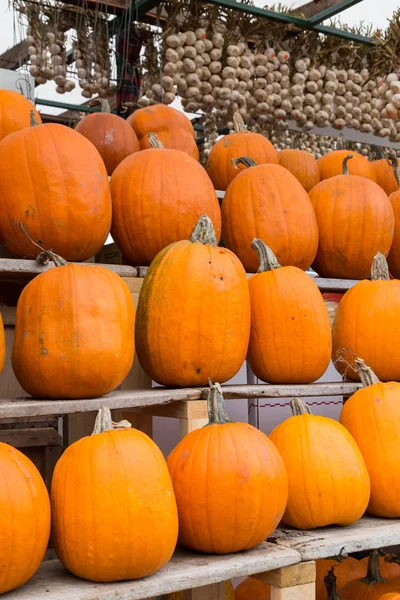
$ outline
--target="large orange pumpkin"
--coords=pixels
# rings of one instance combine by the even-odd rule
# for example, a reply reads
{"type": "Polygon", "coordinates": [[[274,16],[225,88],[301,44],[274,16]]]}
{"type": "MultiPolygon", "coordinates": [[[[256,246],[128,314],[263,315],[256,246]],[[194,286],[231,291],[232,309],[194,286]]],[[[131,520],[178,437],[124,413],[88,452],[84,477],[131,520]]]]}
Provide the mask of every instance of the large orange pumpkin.
{"type": "Polygon", "coordinates": [[[351,557],[342,558],[320,559],[316,560],[316,600],[328,600],[325,578],[328,574],[329,570],[334,566],[334,573],[336,577],[336,586],[340,595],[341,590],[346,583],[356,578],[360,578],[366,575],[367,567],[362,561],[359,561],[351,557]]]}
{"type": "Polygon", "coordinates": [[[394,216],[387,194],[375,183],[366,178],[348,174],[347,160],[351,166],[354,158],[347,154],[343,162],[343,174],[328,179],[318,184],[310,193],[310,198],[315,210],[319,232],[319,245],[313,267],[320,276],[327,277],[361,279],[369,276],[372,260],[377,252],[388,253],[392,243],[394,228],[394,216]]]}
{"type": "Polygon", "coordinates": [[[271,596],[271,592],[269,584],[257,579],[249,577],[247,578],[238,585],[235,590],[235,600],[270,600],[271,596]]]}
{"type": "Polygon", "coordinates": [[[307,192],[320,182],[320,176],[317,162],[311,153],[294,147],[295,148],[281,150],[278,154],[279,164],[292,173],[301,184],[307,192]]]}
{"type": "Polygon", "coordinates": [[[260,238],[270,247],[282,266],[295,266],[305,270],[311,265],[316,254],[318,243],[318,229],[314,211],[307,193],[294,176],[281,166],[269,164],[258,165],[246,156],[236,160],[250,167],[239,174],[230,185],[225,195],[222,205],[222,223],[224,244],[239,257],[248,273],[255,273],[259,267],[257,254],[251,249],[251,243],[254,238],[260,238]]]}
{"type": "Polygon", "coordinates": [[[60,124],[48,124],[36,126],[13,133],[0,142],[0,211],[2,215],[0,222],[0,242],[9,252],[19,257],[32,257],[37,255],[35,247],[21,229],[20,222],[24,224],[34,241],[72,261],[83,261],[93,256],[103,245],[109,233],[111,224],[111,200],[107,173],[100,155],[93,145],[74,130],[60,124]]]}
{"type": "Polygon", "coordinates": [[[141,150],[151,148],[148,137],[151,132],[155,133],[165,147],[165,148],[179,150],[188,154],[197,161],[199,158],[199,153],[195,138],[193,127],[187,116],[183,113],[171,107],[162,104],[158,104],[136,110],[127,120],[134,130],[139,140],[141,150]]]}
{"type": "Polygon", "coordinates": [[[0,443],[0,470],[2,477],[2,484],[0,488],[0,530],[1,534],[0,553],[0,594],[16,588],[22,585],[32,577],[38,568],[44,556],[47,547],[50,531],[50,503],[46,487],[42,478],[34,464],[18,450],[4,443],[0,443]]]}
{"type": "Polygon", "coordinates": [[[140,145],[137,137],[133,129],[123,118],[111,113],[109,103],[101,99],[102,112],[93,113],[86,116],[76,125],[75,130],[88,139],[96,148],[99,152],[105,164],[108,175],[111,175],[117,166],[128,156],[140,150],[140,145]]]}
{"type": "Polygon", "coordinates": [[[225,410],[221,386],[211,384],[208,400],[209,426],[193,431],[182,439],[167,459],[177,501],[179,520],[179,540],[185,547],[201,552],[223,554],[250,549],[265,540],[277,526],[283,514],[287,499],[287,479],[283,462],[276,449],[266,435],[247,423],[231,423],[225,410]]]}
{"type": "Polygon", "coordinates": [[[344,149],[330,152],[318,159],[318,167],[321,181],[341,174],[342,174],[342,164],[344,159],[350,154],[354,159],[349,163],[349,173],[352,175],[356,175],[376,181],[374,170],[371,164],[366,157],[356,152],[350,151],[344,149]]]}
{"type": "Polygon", "coordinates": [[[397,187],[391,194],[389,198],[394,212],[394,232],[393,241],[387,259],[391,274],[398,279],[400,276],[400,176],[398,170],[398,162],[396,157],[391,157],[390,162],[392,168],[392,172],[396,182],[397,187]]]}
{"type": "Polygon", "coordinates": [[[1,373],[4,367],[6,350],[6,345],[4,327],[2,317],[0,312],[0,373],[1,373]]]}
{"type": "Polygon", "coordinates": [[[42,123],[40,116],[31,102],[21,94],[15,91],[10,90],[0,89],[0,141],[8,135],[21,129],[30,127],[31,123],[31,115],[33,115],[37,123],[42,123]]]}
{"type": "Polygon", "coordinates": [[[245,127],[240,113],[235,113],[234,120],[235,133],[229,134],[218,140],[211,150],[208,159],[206,169],[214,185],[215,189],[225,191],[233,180],[244,166],[240,165],[236,169],[231,160],[243,156],[247,156],[253,159],[257,164],[272,163],[279,164],[278,155],[274,147],[265,136],[252,132],[248,132],[245,127]]]}
{"type": "Polygon", "coordinates": [[[308,406],[297,398],[291,401],[293,416],[277,426],[270,434],[270,438],[277,448],[283,459],[288,474],[289,496],[286,511],[282,520],[285,524],[302,529],[310,529],[330,525],[346,525],[357,521],[364,513],[367,507],[370,495],[370,484],[367,470],[362,456],[355,442],[347,430],[335,420],[325,417],[311,415],[308,406]]]}
{"type": "Polygon", "coordinates": [[[210,219],[204,215],[199,220],[189,241],[181,241],[167,247],[157,255],[147,272],[141,289],[137,311],[136,330],[136,341],[138,357],[143,368],[152,379],[163,385],[184,387],[206,385],[209,378],[225,382],[236,374],[245,360],[250,332],[250,301],[246,274],[237,257],[227,249],[216,246],[216,238],[210,219]]]}
{"type": "Polygon", "coordinates": [[[157,138],[151,134],[150,138],[154,148],[131,155],[115,171],[111,179],[111,188],[113,207],[112,235],[123,255],[132,264],[138,266],[147,266],[162,249],[173,242],[188,239],[200,216],[205,213],[209,216],[213,223],[219,240],[221,227],[221,218],[219,204],[212,184],[202,166],[187,154],[178,150],[164,149],[157,138]]]}
{"type": "Polygon", "coordinates": [[[112,423],[110,410],[103,406],[97,417],[93,435],[82,438],[67,448],[55,467],[51,491],[52,519],[52,537],[57,556],[65,567],[79,577],[99,582],[107,582],[145,577],[162,568],[169,560],[175,548],[178,531],[177,507],[168,470],[162,453],[152,440],[142,432],[131,428],[128,422],[112,423]]]}
{"type": "Polygon", "coordinates": [[[249,279],[251,310],[251,331],[247,359],[254,373],[259,379],[273,383],[309,383],[321,377],[329,365],[331,354],[331,335],[329,319],[323,298],[312,278],[296,267],[281,267],[270,249],[259,238],[252,241],[252,247],[258,252],[260,259],[260,266],[257,273],[249,279]]]}
{"type": "Polygon", "coordinates": [[[385,192],[388,196],[392,193],[397,191],[399,187],[395,176],[393,172],[393,167],[391,163],[393,157],[388,158],[390,159],[383,158],[372,162],[371,165],[374,171],[376,180],[378,184],[385,192]]]}
{"type": "MultiPolygon", "coordinates": [[[[237,597],[235,595],[235,591],[231,582],[232,581],[225,581],[224,584],[224,600],[237,600],[237,597]]],[[[184,591],[176,592],[170,594],[166,594],[163,598],[166,600],[184,600],[184,591]]]]}
{"type": "Polygon", "coordinates": [[[400,455],[397,450],[400,443],[400,384],[395,382],[381,383],[371,369],[365,365],[364,361],[356,358],[355,367],[358,371],[364,387],[353,394],[343,407],[340,417],[340,421],[352,435],[358,445],[366,463],[371,482],[371,496],[368,508],[368,512],[374,515],[383,517],[396,518],[400,517],[400,455]]]}
{"type": "Polygon", "coordinates": [[[388,580],[382,577],[379,566],[379,552],[375,550],[371,552],[369,559],[367,575],[363,578],[350,581],[342,588],[341,596],[342,600],[378,600],[384,593],[400,590],[400,579],[388,580]]]}
{"type": "Polygon", "coordinates": [[[400,350],[398,342],[400,334],[400,280],[390,279],[386,261],[383,255],[377,254],[374,260],[371,276],[371,281],[365,280],[359,282],[344,295],[339,304],[336,313],[332,333],[332,346],[334,363],[337,370],[352,380],[359,380],[359,376],[351,367],[351,361],[346,355],[350,349],[350,357],[356,355],[363,358],[367,364],[371,367],[381,381],[398,381],[400,377],[400,350]],[[343,360],[338,354],[344,354],[343,360]]]}
{"type": "Polygon", "coordinates": [[[104,267],[87,265],[67,264],[56,259],[57,263],[62,265],[50,269],[34,278],[23,290],[17,305],[15,332],[12,360],[13,368],[20,385],[29,393],[39,398],[90,398],[104,395],[118,387],[130,370],[134,355],[134,321],[135,311],[132,297],[127,286],[119,276],[104,267]]]}

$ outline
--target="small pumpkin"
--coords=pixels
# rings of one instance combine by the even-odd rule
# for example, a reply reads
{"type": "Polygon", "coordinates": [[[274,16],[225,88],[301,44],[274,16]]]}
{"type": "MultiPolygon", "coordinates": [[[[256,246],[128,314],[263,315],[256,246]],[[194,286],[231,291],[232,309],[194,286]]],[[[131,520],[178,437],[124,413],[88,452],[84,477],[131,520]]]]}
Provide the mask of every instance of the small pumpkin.
{"type": "Polygon", "coordinates": [[[350,175],[357,175],[371,180],[375,182],[376,180],[374,170],[368,159],[359,153],[343,149],[330,152],[318,159],[318,168],[321,181],[342,174],[342,165],[345,158],[349,155],[351,155],[353,160],[349,163],[349,171],[350,175]]]}
{"type": "Polygon", "coordinates": [[[31,124],[31,115],[33,115],[37,123],[42,124],[40,115],[30,101],[21,94],[12,90],[0,89],[0,141],[10,134],[25,128],[29,128],[31,124]]]}
{"type": "Polygon", "coordinates": [[[281,267],[270,249],[259,239],[253,239],[252,246],[259,256],[260,264],[258,272],[249,279],[251,311],[251,329],[247,360],[256,376],[263,381],[274,383],[309,383],[321,377],[329,365],[331,354],[331,334],[328,314],[322,296],[312,278],[296,267],[281,267]]]}
{"type": "Polygon", "coordinates": [[[225,382],[236,374],[245,360],[250,332],[250,301],[246,274],[238,258],[231,251],[216,246],[216,236],[210,219],[204,215],[199,220],[189,240],[180,241],[165,248],[156,256],[146,274],[139,297],[135,332],[138,358],[143,368],[152,379],[163,385],[185,387],[207,385],[209,377],[225,382]]]}
{"type": "Polygon", "coordinates": [[[364,513],[367,507],[370,495],[370,483],[363,457],[354,440],[346,429],[335,420],[325,417],[312,415],[307,405],[298,398],[291,401],[293,416],[277,426],[269,435],[283,459],[288,473],[289,494],[287,506],[282,522],[295,528],[308,529],[330,525],[346,525],[357,521],[364,513]]]}
{"type": "Polygon", "coordinates": [[[292,149],[287,149],[281,150],[278,154],[279,164],[292,173],[305,189],[308,192],[320,182],[320,178],[318,164],[314,157],[309,151],[301,150],[296,147],[299,134],[297,134],[294,139],[294,144],[292,149]]]}
{"type": "Polygon", "coordinates": [[[383,189],[388,196],[392,193],[397,191],[399,187],[395,176],[393,172],[393,168],[390,161],[394,159],[391,156],[390,159],[382,158],[378,160],[373,161],[371,165],[374,171],[377,184],[383,189]]]}
{"type": "Polygon", "coordinates": [[[71,445],[65,450],[55,467],[51,490],[52,524],[52,538],[58,558],[66,568],[78,577],[98,582],[108,582],[141,578],[158,571],[169,561],[175,548],[178,531],[177,509],[171,481],[163,455],[154,442],[142,432],[132,429],[129,422],[113,423],[109,409],[103,406],[97,416],[93,435],[82,438],[71,445]]]}
{"type": "Polygon", "coordinates": [[[226,413],[221,386],[210,383],[208,402],[209,422],[207,426],[192,432],[183,438],[169,456],[167,462],[176,496],[179,519],[179,540],[185,547],[201,552],[223,554],[250,549],[265,540],[277,526],[283,514],[287,499],[287,479],[283,462],[277,450],[265,434],[247,423],[232,423],[226,413]]]}
{"type": "Polygon", "coordinates": [[[25,584],[34,574],[38,568],[44,556],[48,543],[50,531],[50,503],[46,487],[40,473],[32,462],[18,450],[8,444],[0,443],[0,470],[2,474],[2,484],[0,488],[0,529],[1,533],[0,556],[0,595],[25,584]]]}
{"type": "Polygon", "coordinates": [[[206,169],[214,185],[215,189],[225,191],[233,180],[240,172],[244,168],[240,163],[236,169],[231,160],[239,157],[246,156],[250,157],[258,164],[270,163],[279,164],[278,155],[274,147],[268,139],[263,135],[247,131],[240,113],[236,112],[234,116],[234,124],[235,132],[225,136],[216,142],[212,148],[208,158],[206,169]]]}
{"type": "Polygon", "coordinates": [[[124,380],[131,368],[134,356],[134,325],[135,311],[132,296],[127,286],[119,276],[104,267],[92,265],[68,264],[60,257],[47,251],[56,266],[35,277],[23,290],[17,304],[14,342],[12,354],[12,363],[15,374],[21,386],[31,395],[41,398],[88,398],[101,396],[115,389],[124,380]]]}
{"type": "MultiPolygon", "coordinates": [[[[235,591],[231,582],[232,581],[225,581],[224,584],[224,600],[237,600],[235,595],[235,591]]],[[[181,592],[175,592],[164,596],[165,600],[184,600],[184,592],[180,591],[181,592]]]]}
{"type": "Polygon", "coordinates": [[[162,104],[158,104],[136,110],[128,117],[127,121],[134,130],[138,138],[141,150],[151,148],[148,135],[153,132],[155,133],[165,148],[179,150],[186,153],[195,160],[199,160],[199,153],[192,124],[185,114],[171,107],[162,104]]]}
{"type": "Polygon", "coordinates": [[[1,373],[4,367],[6,350],[6,345],[4,327],[2,317],[0,312],[0,373],[1,373]]]}
{"type": "Polygon", "coordinates": [[[37,253],[34,245],[24,234],[20,226],[21,222],[25,225],[34,241],[71,261],[84,261],[94,256],[102,247],[109,233],[111,224],[111,199],[107,173],[101,157],[95,147],[80,134],[66,126],[51,123],[44,125],[38,125],[18,131],[0,141],[0,211],[2,215],[0,222],[0,243],[16,257],[35,257],[37,253]]]}
{"type": "Polygon", "coordinates": [[[140,150],[140,145],[137,137],[133,129],[123,118],[111,113],[109,102],[102,99],[95,100],[101,102],[101,112],[92,113],[86,116],[76,125],[75,130],[81,134],[93,144],[101,155],[107,170],[108,175],[112,175],[116,167],[128,156],[140,150]]]}
{"type": "Polygon", "coordinates": [[[355,358],[355,368],[364,387],[351,396],[344,405],[340,417],[340,421],[353,437],[358,445],[363,456],[369,473],[371,484],[371,496],[368,508],[368,512],[374,515],[383,517],[396,518],[400,517],[400,455],[398,449],[400,442],[400,384],[395,382],[385,383],[380,382],[373,371],[363,360],[355,358]]]}
{"type": "Polygon", "coordinates": [[[329,572],[334,566],[334,572],[336,579],[336,588],[338,593],[340,594],[341,590],[348,581],[365,576],[367,571],[367,567],[363,562],[351,557],[339,558],[320,559],[316,560],[316,600],[328,600],[326,584],[325,579],[329,572]]]}
{"type": "Polygon", "coordinates": [[[371,273],[371,281],[365,280],[359,282],[345,293],[337,308],[332,333],[332,347],[334,363],[337,370],[352,380],[359,380],[359,374],[355,372],[351,365],[351,360],[346,359],[347,349],[351,349],[351,355],[362,357],[373,370],[381,381],[396,381],[400,379],[400,350],[398,344],[398,339],[400,335],[400,320],[399,316],[400,300],[400,281],[396,279],[390,279],[388,268],[385,257],[378,252],[374,260],[371,273]]]}
{"type": "Polygon", "coordinates": [[[271,589],[269,585],[263,581],[254,578],[248,577],[238,585],[235,590],[235,600],[270,600],[271,596],[271,589]]]}
{"type": "Polygon", "coordinates": [[[251,243],[254,238],[260,238],[270,247],[282,266],[295,266],[306,271],[315,258],[318,244],[318,229],[314,211],[307,193],[295,177],[280,165],[268,164],[257,165],[253,160],[247,157],[242,157],[234,160],[234,164],[244,164],[249,167],[234,179],[227,190],[222,205],[222,223],[224,244],[239,257],[248,273],[255,273],[259,267],[257,254],[251,249],[251,243]]]}
{"type": "Polygon", "coordinates": [[[390,271],[394,277],[399,278],[400,276],[400,176],[398,170],[398,162],[396,157],[391,157],[390,162],[397,186],[395,191],[392,192],[389,198],[394,212],[394,232],[393,241],[387,259],[390,271]]]}
{"type": "Polygon", "coordinates": [[[389,581],[381,576],[379,564],[379,552],[375,550],[371,552],[368,563],[368,569],[366,577],[359,579],[355,579],[349,582],[343,587],[341,595],[343,600],[378,600],[384,593],[400,590],[400,579],[396,579],[389,581]]]}
{"type": "Polygon", "coordinates": [[[112,236],[125,258],[133,265],[148,266],[160,250],[172,243],[184,239],[188,239],[200,216],[205,213],[210,217],[217,233],[217,241],[220,237],[221,223],[220,207],[212,184],[202,166],[184,152],[164,148],[157,136],[150,134],[151,149],[136,153],[125,159],[115,171],[111,179],[111,189],[113,208],[112,236]]]}

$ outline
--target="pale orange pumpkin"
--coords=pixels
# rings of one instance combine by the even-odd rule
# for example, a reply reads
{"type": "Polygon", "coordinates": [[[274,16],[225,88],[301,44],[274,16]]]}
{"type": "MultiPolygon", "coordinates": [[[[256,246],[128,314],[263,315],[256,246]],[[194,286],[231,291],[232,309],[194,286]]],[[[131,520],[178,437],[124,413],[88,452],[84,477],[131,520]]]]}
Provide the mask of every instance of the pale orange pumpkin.
{"type": "Polygon", "coordinates": [[[318,164],[313,155],[307,151],[298,149],[296,146],[298,137],[295,135],[293,147],[294,148],[281,150],[278,154],[279,164],[292,173],[301,184],[307,192],[320,182],[320,178],[318,164]]]}
{"type": "Polygon", "coordinates": [[[31,124],[31,114],[35,119],[36,123],[42,124],[40,115],[35,108],[33,103],[31,102],[21,94],[13,90],[0,89],[0,141],[8,135],[24,128],[29,128],[31,124]]]}
{"type": "Polygon", "coordinates": [[[330,152],[318,159],[318,167],[321,181],[342,174],[342,163],[346,156],[351,155],[353,159],[349,164],[349,171],[350,175],[356,175],[376,181],[376,177],[372,165],[366,157],[356,152],[343,149],[330,152]]]}

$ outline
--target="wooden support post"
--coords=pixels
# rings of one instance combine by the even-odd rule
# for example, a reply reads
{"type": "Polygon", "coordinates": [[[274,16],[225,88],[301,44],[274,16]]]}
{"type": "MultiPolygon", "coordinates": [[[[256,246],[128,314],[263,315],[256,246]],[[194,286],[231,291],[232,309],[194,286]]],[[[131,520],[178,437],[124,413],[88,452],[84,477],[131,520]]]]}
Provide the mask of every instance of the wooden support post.
{"type": "Polygon", "coordinates": [[[183,600],[224,600],[224,583],[223,582],[219,583],[203,586],[194,588],[190,590],[185,590],[183,593],[183,600]]]}
{"type": "Polygon", "coordinates": [[[134,425],[132,419],[132,417],[141,415],[142,419],[146,418],[150,419],[154,416],[162,417],[175,418],[180,419],[180,432],[181,438],[196,429],[203,427],[208,423],[207,400],[197,400],[195,401],[177,401],[169,404],[144,408],[134,408],[127,411],[122,411],[122,417],[132,422],[133,426],[146,432],[142,427],[134,425]]]}
{"type": "Polygon", "coordinates": [[[185,437],[186,435],[195,430],[203,427],[207,425],[209,421],[207,417],[206,418],[184,419],[180,419],[180,434],[181,438],[185,437]]]}
{"type": "Polygon", "coordinates": [[[271,586],[271,600],[315,600],[315,591],[316,569],[314,561],[309,561],[251,576],[267,583],[271,586]]]}

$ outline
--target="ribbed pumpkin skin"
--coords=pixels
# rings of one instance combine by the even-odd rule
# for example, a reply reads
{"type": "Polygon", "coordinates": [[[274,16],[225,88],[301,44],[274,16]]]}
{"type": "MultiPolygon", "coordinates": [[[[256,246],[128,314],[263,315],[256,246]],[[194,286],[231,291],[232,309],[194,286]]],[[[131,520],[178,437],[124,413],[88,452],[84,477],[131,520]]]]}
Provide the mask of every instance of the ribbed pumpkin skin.
{"type": "Polygon", "coordinates": [[[93,113],[86,116],[76,125],[75,130],[88,139],[96,148],[100,154],[105,164],[108,175],[111,175],[117,166],[129,155],[140,150],[140,145],[137,137],[131,126],[122,118],[113,114],[103,112],[101,113],[93,113]]]}
{"type": "Polygon", "coordinates": [[[361,357],[372,369],[381,381],[396,381],[400,379],[400,349],[398,343],[400,332],[400,319],[399,315],[400,299],[400,280],[384,280],[370,281],[365,280],[358,283],[345,294],[338,305],[332,331],[332,354],[336,368],[342,375],[346,370],[346,376],[350,379],[358,381],[359,377],[348,365],[336,359],[338,350],[349,349],[357,356],[361,357]]]}
{"type": "MultiPolygon", "coordinates": [[[[236,600],[235,593],[235,591],[231,582],[232,581],[228,581],[224,582],[224,600],[236,600]]],[[[175,592],[170,594],[165,595],[165,600],[184,600],[183,596],[183,592],[179,592],[175,592]]]]}
{"type": "Polygon", "coordinates": [[[53,477],[51,497],[52,507],[52,537],[57,556],[66,568],[79,577],[100,582],[135,579],[147,576],[163,567],[169,560],[175,548],[178,531],[177,509],[169,473],[160,450],[148,436],[135,429],[109,431],[80,439],[68,447],[56,465],[53,477]]]}
{"type": "Polygon", "coordinates": [[[269,140],[260,134],[244,131],[246,132],[234,133],[225,136],[216,142],[212,148],[207,161],[206,169],[213,183],[216,190],[227,190],[229,185],[240,173],[245,167],[239,164],[237,169],[232,164],[230,160],[244,156],[250,157],[259,165],[267,163],[279,164],[278,154],[269,140]]]}
{"type": "Polygon", "coordinates": [[[391,194],[389,198],[394,214],[394,234],[392,244],[388,255],[387,260],[391,274],[396,278],[400,278],[400,189],[391,194]]]}
{"type": "Polygon", "coordinates": [[[285,524],[301,529],[310,529],[330,525],[346,525],[357,521],[364,513],[367,507],[370,494],[370,485],[367,470],[361,454],[355,442],[346,429],[336,421],[329,418],[304,414],[291,417],[276,427],[271,433],[270,438],[282,456],[288,474],[289,496],[286,511],[282,520],[285,524]]]}
{"type": "Polygon", "coordinates": [[[315,600],[327,600],[327,592],[324,578],[327,574],[330,568],[334,565],[334,573],[336,577],[336,586],[340,596],[341,591],[345,584],[354,579],[364,577],[367,572],[367,565],[363,561],[359,561],[351,557],[347,557],[341,562],[339,562],[335,559],[320,559],[316,560],[316,596],[315,600]]]}
{"type": "Polygon", "coordinates": [[[316,285],[309,276],[296,267],[284,267],[252,275],[249,281],[251,308],[251,332],[247,359],[254,373],[259,379],[273,383],[309,383],[321,377],[329,365],[331,354],[331,334],[328,314],[322,297],[316,285]]]}
{"type": "Polygon", "coordinates": [[[263,433],[247,423],[213,424],[192,432],[180,441],[167,460],[176,496],[179,518],[179,540],[185,547],[201,552],[223,554],[249,549],[264,541],[276,527],[281,519],[286,505],[287,495],[287,480],[283,462],[275,447],[263,433]]]}
{"type": "Polygon", "coordinates": [[[307,192],[320,182],[320,176],[317,162],[311,153],[306,151],[295,149],[285,149],[278,153],[279,164],[291,172],[301,184],[307,192]]]}
{"type": "Polygon", "coordinates": [[[187,116],[183,113],[171,107],[161,104],[138,109],[126,120],[133,129],[138,137],[141,149],[148,149],[151,147],[148,140],[148,134],[154,132],[166,148],[179,150],[184,152],[196,160],[199,160],[199,151],[195,139],[193,127],[187,116]]]}
{"type": "Polygon", "coordinates": [[[367,158],[356,152],[345,150],[336,150],[325,155],[318,159],[318,164],[320,179],[323,180],[342,174],[342,164],[345,157],[349,155],[353,157],[348,164],[348,168],[350,175],[356,175],[370,179],[375,182],[376,178],[372,165],[367,158]]]}
{"type": "Polygon", "coordinates": [[[388,196],[392,193],[398,190],[398,186],[393,172],[393,167],[387,163],[387,159],[382,159],[376,160],[370,163],[374,171],[376,180],[378,184],[385,192],[388,196]]]}
{"type": "MultiPolygon", "coordinates": [[[[379,557],[379,562],[380,572],[383,578],[390,580],[396,579],[396,578],[400,577],[400,565],[393,563],[386,562],[384,556],[379,557]]],[[[366,571],[368,564],[368,557],[366,557],[359,562],[364,565],[364,571],[366,571]]]]}
{"type": "Polygon", "coordinates": [[[358,390],[344,405],[340,417],[340,421],[352,435],[358,445],[366,463],[371,482],[371,495],[368,512],[376,516],[395,517],[400,517],[400,458],[397,451],[400,443],[400,384],[392,382],[374,384],[358,390]]]}
{"type": "Polygon", "coordinates": [[[112,236],[126,259],[135,266],[148,266],[157,254],[165,247],[174,242],[189,238],[200,216],[205,213],[212,220],[219,241],[221,230],[221,217],[219,204],[212,184],[202,166],[187,154],[176,150],[158,149],[150,149],[129,156],[115,171],[111,179],[111,188],[113,208],[112,236]]]}
{"type": "Polygon", "coordinates": [[[33,279],[24,289],[18,301],[12,361],[14,372],[21,386],[33,396],[44,398],[89,398],[104,395],[118,387],[128,373],[132,365],[134,353],[134,306],[132,297],[126,285],[118,275],[103,267],[71,264],[51,269],[33,279]]]}
{"type": "Polygon", "coordinates": [[[359,579],[355,579],[350,581],[342,588],[341,595],[342,600],[376,600],[381,599],[384,594],[391,592],[400,590],[400,579],[384,582],[386,583],[375,583],[371,585],[368,585],[359,579]]]}
{"type": "Polygon", "coordinates": [[[0,141],[8,135],[21,129],[30,127],[30,115],[32,111],[38,124],[42,124],[41,118],[33,103],[31,102],[20,93],[10,90],[0,89],[0,141]]]}
{"type": "Polygon", "coordinates": [[[235,375],[245,361],[250,331],[250,302],[246,274],[238,259],[229,250],[197,242],[181,241],[167,247],[156,256],[145,276],[138,303],[135,334],[137,352],[140,363],[150,377],[162,385],[185,387],[207,385],[209,379],[223,383],[235,375]]]}
{"type": "MultiPolygon", "coordinates": [[[[319,232],[319,241],[318,250],[313,267],[320,276],[325,277],[360,279],[369,277],[372,262],[378,250],[385,255],[389,252],[392,242],[394,230],[394,215],[387,194],[375,183],[365,178],[348,175],[338,175],[320,183],[310,191],[310,198],[315,210],[319,232]]],[[[348,162],[350,170],[353,159],[348,162]]]]}
{"type": "Polygon", "coordinates": [[[279,165],[269,165],[265,164],[248,168],[237,176],[226,192],[222,205],[222,236],[226,246],[232,250],[240,259],[248,273],[255,273],[258,268],[258,255],[251,247],[251,243],[254,238],[260,238],[269,246],[282,266],[292,265],[304,270],[310,266],[316,254],[318,243],[318,230],[315,215],[308,195],[296,178],[284,168],[279,165]]]}
{"type": "Polygon", "coordinates": [[[24,455],[16,449],[4,443],[0,443],[0,469],[2,476],[2,484],[0,488],[0,530],[1,534],[0,555],[0,594],[4,593],[22,585],[32,577],[38,568],[44,556],[48,543],[50,531],[50,504],[48,494],[43,479],[34,464],[24,455]]]}
{"type": "Polygon", "coordinates": [[[0,315],[0,373],[1,373],[4,367],[6,348],[5,335],[3,322],[1,314],[0,315]]]}
{"type": "Polygon", "coordinates": [[[255,579],[251,578],[247,578],[236,587],[235,592],[235,600],[270,600],[271,594],[270,590],[270,586],[266,583],[262,581],[255,579]]]}
{"type": "Polygon", "coordinates": [[[5,138],[0,144],[0,211],[2,215],[0,222],[0,243],[17,257],[32,257],[37,255],[37,250],[22,231],[19,222],[24,223],[31,238],[45,248],[49,249],[70,261],[84,261],[93,256],[103,245],[109,233],[111,224],[111,201],[107,173],[103,162],[98,152],[90,142],[70,128],[56,124],[46,124],[19,131],[5,138]]]}

